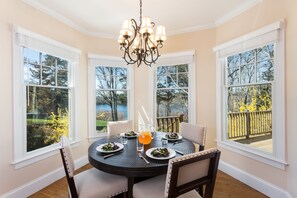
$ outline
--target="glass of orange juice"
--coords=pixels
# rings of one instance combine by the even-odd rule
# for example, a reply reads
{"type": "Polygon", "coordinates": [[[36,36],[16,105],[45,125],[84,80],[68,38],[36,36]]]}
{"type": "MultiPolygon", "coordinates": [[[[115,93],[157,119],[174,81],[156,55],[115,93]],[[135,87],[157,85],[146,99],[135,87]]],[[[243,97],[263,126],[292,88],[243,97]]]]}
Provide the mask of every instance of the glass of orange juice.
{"type": "Polygon", "coordinates": [[[149,125],[144,125],[146,126],[142,126],[140,130],[140,132],[138,136],[138,141],[143,144],[145,145],[150,144],[152,140],[152,136],[150,131],[149,129],[149,125]]]}

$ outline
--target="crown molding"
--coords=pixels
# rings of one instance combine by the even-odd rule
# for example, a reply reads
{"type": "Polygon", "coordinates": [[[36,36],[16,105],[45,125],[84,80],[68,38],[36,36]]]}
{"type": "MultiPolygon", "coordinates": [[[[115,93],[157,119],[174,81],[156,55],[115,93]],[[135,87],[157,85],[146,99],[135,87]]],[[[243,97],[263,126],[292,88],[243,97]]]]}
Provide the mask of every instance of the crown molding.
{"type": "Polygon", "coordinates": [[[178,30],[176,30],[168,31],[168,36],[172,36],[181,34],[193,32],[209,29],[217,27],[214,25],[216,24],[211,23],[209,24],[207,24],[199,26],[191,27],[178,30]]]}
{"type": "MultiPolygon", "coordinates": [[[[43,5],[37,1],[35,0],[23,0],[23,2],[36,9],[41,11],[63,23],[80,32],[88,36],[111,39],[116,39],[118,35],[116,35],[108,33],[97,32],[91,31],[88,29],[71,20],[63,15],[43,5]]],[[[244,4],[238,8],[234,10],[233,10],[214,22],[214,23],[205,24],[203,25],[185,28],[184,29],[168,31],[168,36],[172,36],[187,33],[204,30],[208,29],[215,28],[223,24],[242,13],[254,6],[262,2],[264,0],[253,0],[249,2],[244,4]]]]}
{"type": "Polygon", "coordinates": [[[248,2],[233,10],[222,17],[220,19],[216,20],[215,25],[217,27],[223,24],[237,16],[249,9],[262,2],[264,0],[254,0],[249,2],[248,2]]]}

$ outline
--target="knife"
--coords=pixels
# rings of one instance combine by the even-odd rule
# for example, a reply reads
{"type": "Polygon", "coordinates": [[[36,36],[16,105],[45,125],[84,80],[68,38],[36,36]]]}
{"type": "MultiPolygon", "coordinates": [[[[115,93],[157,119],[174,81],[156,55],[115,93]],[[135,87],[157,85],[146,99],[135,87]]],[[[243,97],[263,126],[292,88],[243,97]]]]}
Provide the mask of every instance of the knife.
{"type": "Polygon", "coordinates": [[[184,153],[178,150],[173,150],[176,152],[182,155],[184,155],[184,153]]]}
{"type": "Polygon", "coordinates": [[[123,152],[117,152],[115,153],[109,154],[104,156],[103,158],[105,159],[113,156],[119,154],[123,152]]]}

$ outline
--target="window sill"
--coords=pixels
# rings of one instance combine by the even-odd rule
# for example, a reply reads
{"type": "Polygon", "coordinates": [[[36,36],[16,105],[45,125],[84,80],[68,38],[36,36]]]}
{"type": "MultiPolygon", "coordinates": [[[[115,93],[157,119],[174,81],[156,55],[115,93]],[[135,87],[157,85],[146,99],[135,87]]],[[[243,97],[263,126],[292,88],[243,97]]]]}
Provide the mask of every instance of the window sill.
{"type": "MultiPolygon", "coordinates": [[[[12,166],[13,164],[15,169],[19,169],[30,165],[37,162],[48,158],[59,153],[59,149],[60,147],[58,143],[56,146],[50,147],[50,148],[34,154],[32,154],[21,159],[13,161],[12,164],[12,166]]],[[[81,141],[82,140],[77,140],[70,143],[72,148],[79,146],[79,144],[81,141]]]]}
{"type": "Polygon", "coordinates": [[[231,142],[223,141],[218,141],[217,139],[217,146],[220,147],[227,149],[231,151],[239,154],[249,158],[253,159],[282,170],[285,170],[288,163],[281,159],[279,159],[275,157],[271,154],[259,151],[255,149],[250,148],[246,146],[239,145],[235,143],[231,142]]]}
{"type": "Polygon", "coordinates": [[[102,137],[107,137],[107,133],[100,133],[97,135],[93,136],[89,136],[88,139],[90,142],[94,142],[98,140],[99,139],[104,138],[102,137]]]}

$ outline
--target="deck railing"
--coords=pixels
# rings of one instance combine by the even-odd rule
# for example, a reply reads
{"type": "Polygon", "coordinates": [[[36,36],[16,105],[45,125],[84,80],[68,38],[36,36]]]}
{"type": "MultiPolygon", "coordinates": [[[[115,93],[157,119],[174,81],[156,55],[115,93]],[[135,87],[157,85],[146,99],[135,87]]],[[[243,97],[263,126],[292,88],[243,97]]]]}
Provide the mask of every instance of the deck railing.
{"type": "Polygon", "coordinates": [[[157,129],[158,131],[169,132],[179,132],[179,127],[181,122],[183,122],[183,118],[184,114],[180,114],[179,116],[175,116],[161,117],[157,117],[157,129]]]}
{"type": "Polygon", "coordinates": [[[260,111],[256,112],[244,112],[232,113],[228,113],[228,139],[241,138],[249,139],[251,136],[255,136],[265,134],[272,134],[272,111],[260,111]]]}

